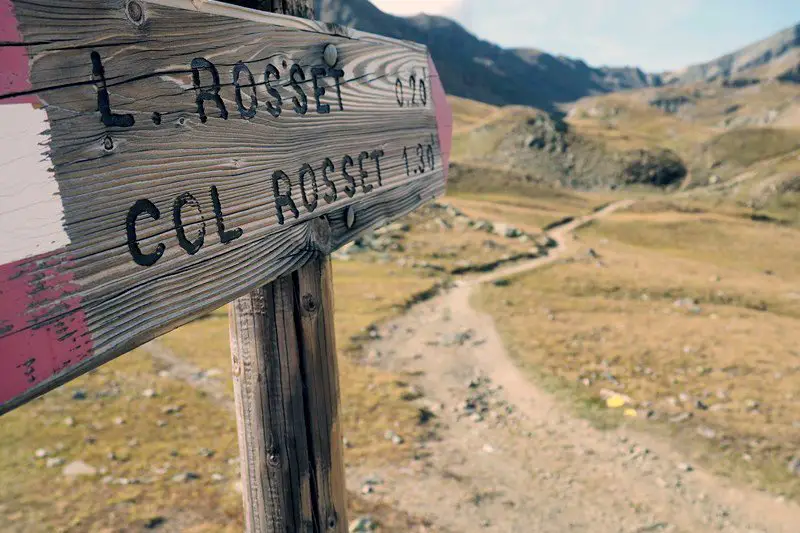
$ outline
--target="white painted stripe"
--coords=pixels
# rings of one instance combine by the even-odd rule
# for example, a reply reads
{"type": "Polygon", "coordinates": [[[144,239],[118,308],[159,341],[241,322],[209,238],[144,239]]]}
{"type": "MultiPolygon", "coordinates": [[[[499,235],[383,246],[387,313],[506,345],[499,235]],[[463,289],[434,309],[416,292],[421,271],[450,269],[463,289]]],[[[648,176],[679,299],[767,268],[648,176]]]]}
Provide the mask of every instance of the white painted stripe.
{"type": "Polygon", "coordinates": [[[0,104],[0,264],[9,263],[62,248],[70,242],[63,225],[63,210],[57,182],[51,168],[51,161],[47,155],[49,136],[44,134],[50,127],[45,109],[36,108],[31,104],[0,104]]]}

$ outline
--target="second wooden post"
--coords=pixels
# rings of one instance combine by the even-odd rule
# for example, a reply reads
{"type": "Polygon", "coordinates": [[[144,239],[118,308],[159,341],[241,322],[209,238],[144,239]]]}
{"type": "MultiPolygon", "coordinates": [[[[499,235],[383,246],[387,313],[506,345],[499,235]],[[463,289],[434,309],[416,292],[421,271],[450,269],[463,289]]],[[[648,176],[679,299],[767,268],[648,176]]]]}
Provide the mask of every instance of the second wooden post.
{"type": "MultiPolygon", "coordinates": [[[[297,533],[345,532],[347,528],[345,483],[341,431],[338,418],[339,390],[333,319],[333,298],[331,264],[327,251],[331,230],[323,218],[312,222],[318,256],[299,270],[236,300],[229,308],[234,387],[241,460],[246,531],[253,533],[297,533]]],[[[312,17],[313,0],[256,1],[252,7],[295,16],[312,17]]]]}

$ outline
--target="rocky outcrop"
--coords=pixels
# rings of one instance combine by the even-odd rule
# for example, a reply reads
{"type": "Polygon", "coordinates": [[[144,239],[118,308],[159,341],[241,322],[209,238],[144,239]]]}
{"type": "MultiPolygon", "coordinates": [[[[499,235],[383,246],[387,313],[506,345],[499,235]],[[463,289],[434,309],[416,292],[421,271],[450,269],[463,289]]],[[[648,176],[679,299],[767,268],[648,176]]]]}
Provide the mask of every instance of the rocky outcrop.
{"type": "Polygon", "coordinates": [[[677,95],[679,96],[667,97],[667,96],[655,98],[648,103],[650,105],[671,114],[677,114],[682,108],[695,105],[694,100],[688,96],[684,95],[677,95]]]}
{"type": "Polygon", "coordinates": [[[559,117],[540,113],[531,113],[532,117],[519,117],[509,131],[507,120],[501,120],[475,130],[468,141],[479,145],[489,143],[488,139],[501,138],[493,151],[475,156],[476,161],[532,175],[531,181],[549,183],[557,182],[561,185],[581,189],[613,188],[635,184],[645,184],[660,187],[667,187],[681,180],[687,173],[685,165],[674,152],[660,148],[621,151],[610,148],[601,142],[580,135],[570,130],[570,126],[559,117]]]}
{"type": "Polygon", "coordinates": [[[664,149],[657,150],[637,150],[626,153],[624,157],[627,161],[623,172],[624,182],[628,184],[643,184],[664,187],[678,183],[686,176],[687,170],[681,159],[674,152],[664,149]]]}

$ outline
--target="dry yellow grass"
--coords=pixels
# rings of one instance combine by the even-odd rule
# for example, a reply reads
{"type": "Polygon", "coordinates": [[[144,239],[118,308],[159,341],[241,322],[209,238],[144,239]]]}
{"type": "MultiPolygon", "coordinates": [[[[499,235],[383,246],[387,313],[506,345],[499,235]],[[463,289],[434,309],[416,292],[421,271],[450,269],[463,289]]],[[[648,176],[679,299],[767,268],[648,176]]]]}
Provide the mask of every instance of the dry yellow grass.
{"type": "MultiPolygon", "coordinates": [[[[158,376],[163,367],[141,348],[9,414],[3,417],[0,435],[0,519],[3,531],[65,531],[140,530],[148,521],[161,517],[172,527],[195,531],[242,531],[241,495],[236,491],[238,447],[235,420],[230,409],[170,375],[158,376]],[[80,460],[108,472],[72,480],[61,476],[61,467],[46,468],[46,459],[34,457],[39,447],[66,461],[80,460]],[[172,481],[174,475],[186,472],[197,473],[200,479],[183,483],[172,481]],[[71,400],[75,390],[85,391],[87,400],[71,400]],[[146,399],[141,393],[151,387],[158,395],[146,399]],[[163,411],[177,405],[181,411],[169,415],[163,411]],[[214,451],[212,458],[201,455],[203,447],[214,451]],[[211,478],[215,473],[224,477],[220,481],[211,478]],[[102,480],[107,476],[114,478],[110,484],[102,480]]],[[[334,264],[336,334],[342,356],[340,362],[344,433],[352,446],[345,451],[349,463],[401,461],[412,457],[411,445],[418,430],[418,410],[402,398],[407,389],[400,376],[377,372],[357,364],[345,354],[357,345],[351,338],[360,335],[363,329],[396,313],[412,294],[429,288],[436,280],[419,277],[413,270],[354,261],[334,264]],[[406,443],[398,447],[383,437],[388,428],[406,436],[406,443]]],[[[223,308],[160,339],[174,354],[204,370],[219,369],[221,382],[232,392],[227,374],[230,363],[227,314],[223,308]]],[[[368,511],[389,530],[402,531],[419,522],[386,506],[370,504],[351,495],[352,513],[368,511]]]]}
{"type": "Polygon", "coordinates": [[[631,397],[641,416],[652,410],[657,418],[642,423],[644,428],[674,435],[677,442],[717,471],[793,497],[800,497],[800,480],[789,475],[786,466],[800,441],[800,294],[797,290],[798,230],[716,216],[702,216],[671,212],[619,213],[580,232],[582,248],[577,260],[516,277],[508,287],[486,287],[477,295],[479,305],[493,314],[510,351],[539,380],[557,390],[582,412],[602,424],[622,422],[622,414],[605,408],[599,398],[602,389],[614,390],[631,397]],[[689,421],[674,423],[667,420],[684,412],[692,413],[689,421]],[[587,255],[589,246],[600,255],[599,261],[587,255]]]}

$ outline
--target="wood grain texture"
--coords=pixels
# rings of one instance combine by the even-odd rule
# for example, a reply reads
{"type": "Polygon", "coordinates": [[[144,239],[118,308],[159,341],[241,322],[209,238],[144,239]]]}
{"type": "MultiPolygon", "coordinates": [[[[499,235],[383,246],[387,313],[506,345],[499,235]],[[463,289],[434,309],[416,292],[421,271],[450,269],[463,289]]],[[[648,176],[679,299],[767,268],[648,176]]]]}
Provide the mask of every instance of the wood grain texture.
{"type": "MultiPolygon", "coordinates": [[[[346,492],[339,413],[338,373],[334,331],[332,274],[329,253],[334,244],[331,225],[326,218],[318,218],[309,223],[310,237],[319,253],[295,273],[289,274],[236,300],[230,308],[231,338],[240,448],[243,461],[243,487],[246,530],[251,533],[266,533],[299,531],[314,533],[347,531],[346,492]],[[285,457],[285,461],[277,460],[276,453],[285,457]],[[271,365],[272,371],[260,372],[271,365]],[[261,405],[260,412],[252,408],[261,405]]],[[[303,12],[307,7],[296,4],[293,8],[303,12]]]]}
{"type": "Polygon", "coordinates": [[[300,347],[303,372],[310,454],[313,472],[312,487],[315,520],[320,524],[319,530],[347,532],[346,505],[346,485],[339,409],[340,405],[339,380],[333,318],[334,302],[330,256],[323,256],[302,267],[294,276],[299,299],[300,335],[300,347]]]}
{"type": "Polygon", "coordinates": [[[291,276],[286,276],[236,300],[230,308],[231,345],[234,387],[241,459],[246,532],[281,533],[314,531],[311,492],[312,475],[310,467],[300,356],[295,326],[295,289],[291,276]]]}
{"type": "MultiPolygon", "coordinates": [[[[267,14],[215,2],[170,0],[143,3],[142,20],[133,22],[126,0],[13,0],[16,17],[30,65],[30,90],[0,94],[0,102],[34,94],[48,115],[50,142],[39,153],[51,160],[63,213],[61,224],[70,242],[45,256],[21,260],[0,279],[0,373],[27,372],[33,344],[26,337],[54,323],[72,324],[70,316],[85,317],[85,329],[68,328],[57,335],[48,358],[60,364],[39,367],[27,391],[0,390],[0,414],[185,322],[302,266],[318,251],[309,223],[325,215],[331,223],[334,247],[343,244],[357,232],[384,223],[444,191],[444,176],[426,52],[422,46],[283,15],[267,14]],[[311,71],[323,67],[322,49],[334,43],[339,53],[341,108],[333,76],[318,76],[318,89],[326,89],[317,107],[311,71]],[[154,210],[140,212],[135,221],[136,244],[144,255],[164,251],[150,267],[135,263],[131,254],[127,218],[139,200],[151,201],[154,210]],[[278,102],[264,83],[268,64],[278,71],[270,85],[282,98],[280,117],[273,116],[265,104],[278,102]],[[5,287],[22,279],[29,285],[13,306],[3,294],[5,287]],[[217,86],[227,120],[213,99],[203,100],[205,121],[198,111],[197,94],[213,94],[217,86]],[[347,206],[356,206],[359,220],[351,231],[339,223],[347,206]],[[210,69],[191,66],[200,57],[216,67],[220,83],[216,84],[210,69]],[[307,113],[297,114],[292,97],[301,100],[298,89],[306,95],[307,113]],[[359,154],[383,151],[378,161],[363,157],[364,181],[359,172],[359,154]],[[307,78],[292,87],[289,73],[294,64],[307,78]],[[297,211],[275,203],[287,190],[297,211]],[[238,63],[249,67],[255,87],[240,66],[236,81],[232,76],[238,63]],[[78,337],[84,350],[73,356],[69,343],[78,337]],[[302,191],[300,173],[305,163],[313,170],[318,190],[306,168],[302,191]],[[278,170],[285,172],[276,196],[273,176],[278,170]],[[354,159],[345,176],[342,172],[345,155],[354,159]],[[326,157],[335,169],[325,171],[331,187],[323,179],[326,157]],[[102,77],[94,62],[94,52],[102,65],[102,77]],[[255,116],[243,118],[254,104],[255,116]],[[413,73],[416,92],[409,92],[413,73]],[[425,82],[425,106],[420,81],[425,82]]],[[[1,198],[0,213],[37,214],[35,206],[1,198]]],[[[49,226],[27,227],[25,238],[45,238],[34,234],[49,226]]]]}

